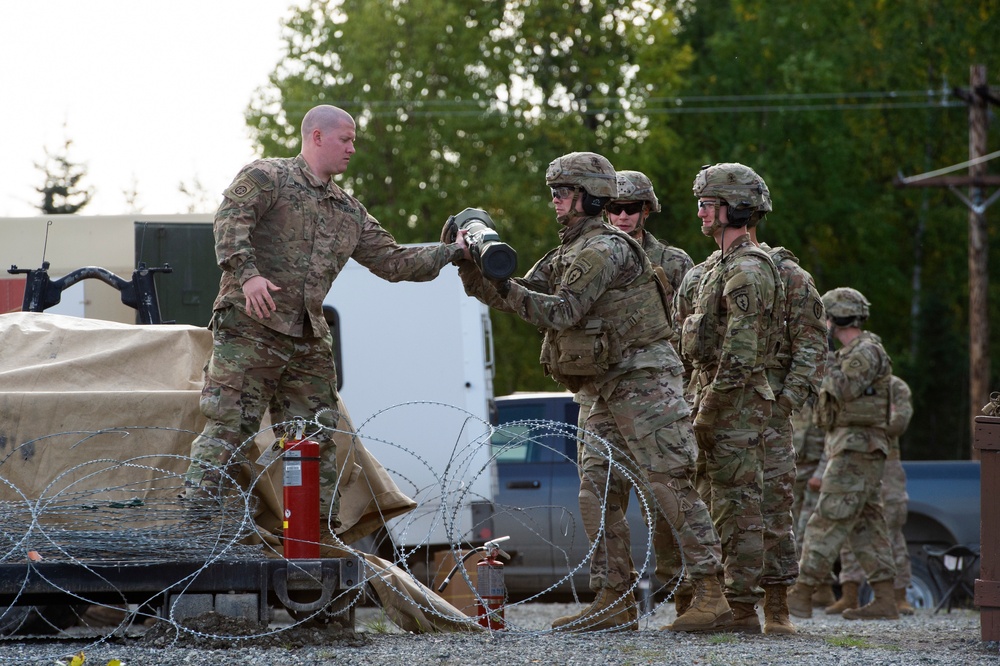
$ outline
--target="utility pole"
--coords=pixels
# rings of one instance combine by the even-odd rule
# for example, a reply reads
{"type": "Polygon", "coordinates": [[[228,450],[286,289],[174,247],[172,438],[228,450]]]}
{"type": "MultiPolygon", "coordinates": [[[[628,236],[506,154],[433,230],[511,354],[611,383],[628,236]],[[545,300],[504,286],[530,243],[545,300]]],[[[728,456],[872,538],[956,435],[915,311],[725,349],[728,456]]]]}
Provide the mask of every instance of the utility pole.
{"type": "MultiPolygon", "coordinates": [[[[969,424],[973,424],[983,405],[987,403],[990,393],[989,319],[988,314],[988,239],[984,202],[983,187],[976,183],[976,179],[986,175],[987,164],[976,160],[986,154],[988,92],[985,65],[975,65],[971,67],[969,113],[969,174],[972,181],[969,191],[969,199],[973,204],[969,209],[968,220],[969,224],[968,255],[969,284],[970,404],[969,424]]],[[[978,459],[978,450],[973,447],[970,434],[970,458],[978,459]]]]}
{"type": "Polygon", "coordinates": [[[970,72],[970,86],[968,90],[956,89],[952,92],[969,105],[969,156],[967,177],[939,175],[954,169],[945,169],[909,178],[896,177],[896,187],[949,187],[969,208],[969,229],[968,260],[969,282],[969,410],[970,436],[967,449],[970,459],[978,459],[978,452],[972,445],[974,433],[971,427],[984,404],[988,403],[990,374],[988,303],[988,240],[985,211],[1000,195],[1000,189],[986,199],[983,188],[1000,186],[1000,176],[987,175],[986,161],[998,155],[987,155],[986,150],[988,107],[990,103],[1000,106],[1000,97],[988,87],[986,65],[972,65],[970,72]],[[969,187],[968,195],[960,191],[959,187],[969,187]]]}

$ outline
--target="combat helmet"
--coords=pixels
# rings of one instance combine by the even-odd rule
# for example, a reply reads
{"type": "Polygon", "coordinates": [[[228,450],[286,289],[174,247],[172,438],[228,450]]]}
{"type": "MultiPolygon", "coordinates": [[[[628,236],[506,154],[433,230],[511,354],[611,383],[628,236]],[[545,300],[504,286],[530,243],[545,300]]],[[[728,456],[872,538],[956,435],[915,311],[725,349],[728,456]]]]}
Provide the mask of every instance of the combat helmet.
{"type": "Polygon", "coordinates": [[[638,201],[649,202],[651,212],[660,212],[661,208],[650,180],[646,175],[638,171],[630,170],[617,171],[616,183],[618,192],[615,200],[624,201],[638,201]]]}
{"type": "Polygon", "coordinates": [[[550,163],[546,171],[546,182],[547,186],[570,185],[581,188],[584,194],[582,203],[584,212],[590,215],[597,215],[609,201],[617,197],[616,173],[613,166],[607,158],[592,152],[573,152],[557,158],[550,163]]]}
{"type": "Polygon", "coordinates": [[[859,323],[864,322],[869,316],[869,302],[862,293],[855,289],[847,287],[839,287],[826,292],[821,298],[828,317],[833,318],[838,325],[850,325],[853,319],[859,323]]]}
{"type": "Polygon", "coordinates": [[[738,163],[719,163],[714,165],[706,165],[701,168],[693,183],[693,192],[696,197],[715,197],[725,202],[729,209],[729,221],[732,226],[754,225],[772,210],[770,194],[765,181],[751,168],[738,163]]]}

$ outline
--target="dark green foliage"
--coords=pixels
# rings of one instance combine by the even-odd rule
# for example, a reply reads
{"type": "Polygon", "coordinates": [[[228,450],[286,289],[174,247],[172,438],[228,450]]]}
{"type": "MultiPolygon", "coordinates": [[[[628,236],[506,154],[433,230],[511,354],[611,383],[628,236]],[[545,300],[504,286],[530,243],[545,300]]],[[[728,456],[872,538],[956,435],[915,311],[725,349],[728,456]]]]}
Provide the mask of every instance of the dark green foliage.
{"type": "MultiPolygon", "coordinates": [[[[900,375],[913,387],[917,413],[903,444],[909,458],[963,457],[968,437],[967,208],[956,196],[942,189],[898,189],[893,184],[896,174],[913,175],[964,161],[968,156],[968,113],[950,89],[968,85],[970,65],[984,63],[992,81],[1000,75],[1000,54],[991,46],[1000,29],[1000,0],[899,0],[854,2],[734,0],[675,3],[598,0],[525,0],[517,3],[474,0],[316,0],[287,21],[289,53],[246,114],[265,156],[295,154],[302,115],[316,103],[333,103],[350,111],[359,122],[358,152],[341,182],[402,242],[434,240],[445,217],[471,205],[490,211],[504,240],[517,248],[522,272],[559,241],[542,172],[552,158],[575,149],[602,152],[619,168],[639,169],[651,176],[664,210],[649,221],[650,230],[702,260],[715,244],[701,235],[690,184],[702,163],[741,161],[755,168],[769,183],[775,210],[761,227],[761,240],[792,249],[823,291],[839,286],[858,287],[873,303],[869,328],[881,335],[900,375]]],[[[537,366],[539,333],[513,316],[496,314],[497,392],[557,388],[537,366]]],[[[1000,314],[1000,284],[990,288],[991,315],[1000,314]]],[[[996,232],[991,230],[991,266],[999,265],[996,232]]],[[[990,151],[1000,147],[995,122],[988,135],[990,151]]],[[[992,331],[992,351],[1000,351],[1000,335],[992,331]]]]}

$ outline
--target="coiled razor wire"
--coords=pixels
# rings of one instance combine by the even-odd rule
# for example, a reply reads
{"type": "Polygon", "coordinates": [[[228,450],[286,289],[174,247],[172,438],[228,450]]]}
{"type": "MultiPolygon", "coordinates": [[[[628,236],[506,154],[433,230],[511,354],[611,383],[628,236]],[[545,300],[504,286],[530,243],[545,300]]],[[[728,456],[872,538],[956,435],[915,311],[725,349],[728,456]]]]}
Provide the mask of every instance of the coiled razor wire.
{"type": "MultiPolygon", "coordinates": [[[[412,599],[376,568],[366,563],[363,552],[336,540],[332,545],[361,558],[363,572],[357,584],[336,594],[326,607],[311,613],[292,613],[294,623],[231,636],[203,631],[192,618],[177,619],[172,605],[166,618],[155,611],[164,595],[180,599],[198,574],[213,563],[254,561],[282,557],[272,545],[276,538],[257,527],[258,491],[271,465],[282,464],[279,456],[263,467],[250,465],[247,454],[257,436],[274,436],[295,424],[279,422],[246,441],[227,466],[210,470],[220,475],[225,493],[195,502],[184,499],[184,475],[193,458],[168,451],[122,457],[107,456],[109,438],[125,453],[155,434],[189,435],[192,440],[200,433],[165,427],[116,427],[98,431],[57,433],[22,443],[0,460],[0,497],[14,498],[0,501],[0,564],[26,563],[26,571],[44,577],[39,561],[70,563],[107,583],[106,592],[121,594],[121,604],[95,601],[84,592],[51,586],[73,600],[71,612],[93,605],[125,610],[122,622],[94,641],[101,643],[150,617],[169,624],[176,642],[184,635],[233,642],[277,634],[303,624],[329,621],[332,607],[341,614],[371,595],[369,585],[373,578],[424,613],[478,631],[478,617],[458,617],[435,606],[432,594],[427,604],[412,599]],[[112,561],[123,565],[196,561],[201,567],[141,602],[130,601],[94,568],[112,561]],[[61,471],[35,496],[30,496],[10,480],[17,465],[43,452],[55,460],[68,437],[71,449],[100,448],[94,458],[61,471]]],[[[577,463],[568,453],[584,445],[607,458],[610,470],[626,479],[635,489],[645,522],[646,550],[636,568],[638,575],[624,595],[638,595],[640,582],[652,578],[654,514],[649,485],[628,462],[630,456],[606,440],[562,422],[528,419],[495,426],[456,406],[430,401],[400,403],[373,414],[351,433],[332,429],[320,423],[319,413],[307,425],[307,437],[338,434],[360,439],[403,491],[417,502],[416,510],[388,521],[389,535],[383,534],[380,552],[415,581],[432,583],[432,534],[442,528],[455,563],[478,545],[473,537],[483,525],[468,526],[462,519],[471,502],[491,502],[493,522],[510,521],[518,527],[518,540],[526,534],[555,550],[555,560],[563,562],[564,571],[558,581],[522,600],[507,603],[507,609],[568,589],[579,603],[576,579],[588,572],[591,559],[605,533],[605,508],[609,486],[604,487],[598,536],[592,543],[576,520],[575,508],[549,505],[503,506],[473,490],[482,476],[490,482],[493,465],[527,446],[540,447],[553,459],[577,463]],[[455,411],[463,424],[457,433],[435,433],[451,452],[444,469],[437,469],[414,448],[368,434],[388,415],[398,416],[401,410],[419,410],[425,418],[439,410],[455,411]],[[551,541],[531,514],[560,511],[565,521],[561,536],[570,540],[568,549],[551,541]],[[420,486],[412,469],[421,467],[434,483],[420,486]],[[577,542],[587,550],[582,556],[571,556],[577,542]]],[[[45,620],[45,612],[15,602],[0,610],[0,636],[17,635],[28,615],[45,620]]],[[[681,551],[682,571],[660,589],[668,603],[681,583],[686,565],[681,551]]],[[[485,605],[466,567],[457,568],[477,603],[485,605]]],[[[517,625],[508,614],[505,632],[551,632],[517,625]]],[[[660,604],[641,608],[640,620],[655,614],[660,604]]],[[[52,630],[67,628],[65,613],[59,622],[52,622],[52,630]]],[[[534,544],[511,544],[515,551],[534,544]]],[[[574,630],[572,623],[560,631],[574,630]]]]}

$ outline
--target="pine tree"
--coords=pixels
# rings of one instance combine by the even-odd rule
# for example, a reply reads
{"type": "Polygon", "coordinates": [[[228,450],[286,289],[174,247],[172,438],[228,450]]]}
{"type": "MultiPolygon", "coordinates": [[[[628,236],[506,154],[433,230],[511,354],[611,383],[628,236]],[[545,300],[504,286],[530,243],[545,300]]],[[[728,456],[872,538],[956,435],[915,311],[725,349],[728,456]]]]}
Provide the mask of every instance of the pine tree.
{"type": "Polygon", "coordinates": [[[93,188],[80,186],[81,180],[87,176],[86,165],[72,161],[69,154],[72,141],[67,138],[60,151],[54,154],[47,149],[45,150],[46,158],[44,164],[34,165],[45,174],[44,186],[35,189],[42,195],[42,202],[38,207],[44,214],[71,214],[79,212],[90,202],[94,192],[93,188]]]}

